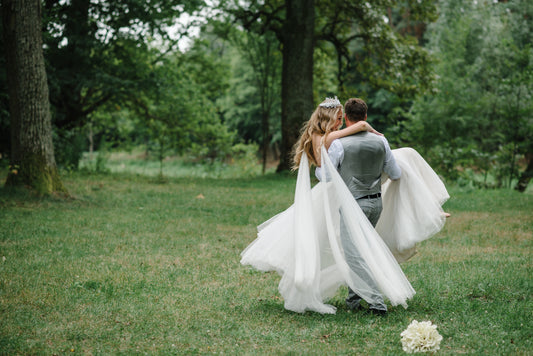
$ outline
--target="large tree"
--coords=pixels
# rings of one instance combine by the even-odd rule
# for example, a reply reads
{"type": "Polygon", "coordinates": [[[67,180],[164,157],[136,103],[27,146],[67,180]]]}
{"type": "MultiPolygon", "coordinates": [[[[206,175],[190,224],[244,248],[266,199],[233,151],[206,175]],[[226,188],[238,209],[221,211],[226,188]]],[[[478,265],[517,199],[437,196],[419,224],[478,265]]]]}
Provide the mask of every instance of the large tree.
{"type": "Polygon", "coordinates": [[[302,122],[308,119],[314,108],[313,97],[313,59],[315,40],[314,36],[315,18],[314,0],[298,0],[294,1],[288,0],[286,4],[286,14],[282,29],[281,36],[283,45],[282,86],[282,122],[281,127],[282,131],[280,164],[277,171],[290,169],[291,164],[291,150],[300,132],[302,122]]]}
{"type": "Polygon", "coordinates": [[[59,177],[55,161],[53,146],[49,97],[47,79],[42,49],[41,12],[41,0],[2,0],[2,18],[5,49],[11,124],[11,143],[10,170],[7,178],[6,185],[27,185],[40,193],[61,192],[66,191],[59,177]]]}
{"type": "Polygon", "coordinates": [[[313,99],[313,87],[314,51],[319,42],[332,43],[338,65],[338,95],[351,96],[357,94],[344,86],[345,79],[354,72],[376,85],[399,92],[412,94],[420,90],[428,76],[426,65],[428,57],[415,40],[411,40],[397,32],[387,21],[390,7],[408,8],[411,18],[421,21],[433,17],[435,9],[431,1],[404,1],[384,0],[380,1],[306,0],[286,0],[260,1],[252,0],[242,7],[235,2],[227,1],[226,10],[234,16],[235,20],[247,30],[262,34],[269,30],[275,32],[281,44],[283,53],[282,86],[282,132],[281,155],[278,171],[285,170],[291,166],[291,150],[299,135],[301,126],[309,117],[315,106],[313,99]],[[363,49],[358,57],[353,58],[352,54],[357,47],[363,49]]]}

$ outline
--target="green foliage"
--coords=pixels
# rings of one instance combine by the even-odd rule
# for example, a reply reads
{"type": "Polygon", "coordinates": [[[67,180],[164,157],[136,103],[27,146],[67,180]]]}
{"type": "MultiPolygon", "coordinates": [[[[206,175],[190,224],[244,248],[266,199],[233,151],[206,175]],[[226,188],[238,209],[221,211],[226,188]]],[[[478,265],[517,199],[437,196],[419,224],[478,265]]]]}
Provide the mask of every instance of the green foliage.
{"type": "Polygon", "coordinates": [[[218,76],[216,71],[221,72],[217,63],[192,51],[186,54],[171,54],[161,57],[159,52],[155,50],[146,60],[155,63],[143,79],[138,91],[128,99],[127,106],[123,108],[107,105],[91,116],[91,128],[96,132],[95,136],[102,135],[116,146],[125,149],[139,145],[146,147],[148,153],[154,155],[160,163],[160,176],[163,176],[163,163],[166,157],[178,154],[190,153],[198,160],[224,159],[229,152],[235,136],[220,121],[217,109],[211,103],[212,96],[224,88],[224,75],[218,76]],[[201,68],[210,73],[214,80],[208,81],[201,72],[201,68]],[[199,63],[199,57],[203,58],[203,62],[199,63]]]}
{"type": "Polygon", "coordinates": [[[234,142],[235,136],[234,132],[230,132],[227,127],[219,122],[206,120],[205,122],[201,122],[194,137],[190,146],[187,150],[189,157],[194,157],[198,160],[208,162],[213,162],[218,159],[226,159],[231,152],[232,143],[234,142]]]}
{"type": "Polygon", "coordinates": [[[531,24],[524,20],[533,14],[533,6],[527,2],[517,0],[504,3],[485,1],[467,3],[454,1],[440,1],[441,15],[428,34],[429,48],[438,59],[435,70],[439,77],[435,93],[423,97],[414,103],[412,120],[409,129],[411,145],[420,147],[430,159],[430,163],[451,178],[456,178],[465,167],[471,167],[484,175],[489,172],[496,176],[495,186],[508,186],[518,172],[517,159],[531,150],[531,138],[533,134],[532,102],[533,88],[533,52],[530,44],[533,32],[531,24]]]}
{"type": "Polygon", "coordinates": [[[433,1],[344,2],[340,1],[332,5],[328,2],[317,2],[317,33],[318,45],[317,50],[329,56],[329,64],[325,67],[329,75],[333,75],[333,88],[317,78],[316,73],[321,68],[315,64],[315,91],[327,90],[344,99],[351,97],[362,97],[369,106],[369,122],[378,130],[385,133],[393,144],[404,144],[402,126],[406,119],[413,100],[419,94],[428,92],[432,87],[435,78],[431,70],[431,58],[428,52],[423,46],[423,34],[427,24],[436,18],[436,9],[433,1]]]}
{"type": "Polygon", "coordinates": [[[105,174],[110,173],[109,162],[110,153],[106,151],[96,151],[98,152],[86,153],[84,154],[79,163],[79,169],[82,174],[89,174],[87,175],[96,174],[105,174]]]}
{"type": "MultiPolygon", "coordinates": [[[[257,171],[257,166],[258,162],[257,155],[259,148],[257,144],[246,144],[238,143],[231,148],[232,164],[236,166],[244,177],[251,176],[255,175],[257,171]]],[[[263,170],[263,174],[265,173],[263,170]]]]}
{"type": "Polygon", "coordinates": [[[335,56],[335,48],[329,43],[322,42],[315,48],[314,55],[313,86],[314,90],[313,97],[315,102],[319,103],[323,101],[325,97],[331,97],[338,96],[341,101],[345,98],[339,95],[338,90],[338,74],[337,76],[338,67],[334,60],[335,56]]]}
{"type": "MultiPolygon", "coordinates": [[[[245,142],[261,142],[260,109],[260,103],[258,99],[256,88],[251,83],[251,68],[244,62],[242,58],[235,53],[231,61],[233,74],[230,80],[230,88],[225,96],[220,98],[220,104],[224,119],[224,123],[231,129],[237,131],[239,139],[245,142]]],[[[273,131],[279,131],[279,119],[277,123],[273,131]]]]}
{"type": "Polygon", "coordinates": [[[78,129],[71,130],[55,130],[53,135],[54,143],[54,151],[57,164],[59,168],[71,170],[76,170],[83,153],[87,149],[86,140],[82,132],[78,129]]]}
{"type": "Polygon", "coordinates": [[[50,99],[55,108],[55,124],[62,129],[86,124],[88,114],[107,102],[112,101],[121,103],[130,95],[138,90],[139,81],[151,70],[151,63],[146,60],[151,47],[150,42],[157,40],[161,48],[173,48],[177,43],[168,34],[168,28],[182,13],[191,13],[203,5],[203,1],[193,0],[175,2],[166,0],[146,1],[133,0],[126,2],[103,3],[84,1],[61,2],[57,1],[46,1],[44,6],[45,48],[45,57],[48,63],[48,72],[50,84],[50,99]]]}
{"type": "Polygon", "coordinates": [[[275,135],[280,132],[281,66],[281,53],[279,49],[279,43],[273,33],[269,32],[262,35],[243,31],[233,27],[228,28],[225,24],[215,23],[215,30],[220,37],[228,38],[228,48],[225,55],[231,66],[231,77],[227,94],[220,99],[224,121],[230,129],[237,131],[239,137],[243,142],[260,144],[264,151],[271,146],[279,143],[280,135],[275,135]]]}
{"type": "Polygon", "coordinates": [[[331,2],[317,2],[318,21],[317,38],[333,43],[337,55],[338,67],[339,94],[344,97],[358,96],[366,96],[365,92],[370,88],[378,88],[385,89],[401,97],[411,98],[416,94],[424,91],[431,87],[431,74],[429,64],[430,59],[426,50],[418,44],[420,35],[411,29],[422,26],[435,19],[435,7],[433,1],[379,1],[370,3],[362,1],[350,2],[338,1],[332,6],[331,2]]]}

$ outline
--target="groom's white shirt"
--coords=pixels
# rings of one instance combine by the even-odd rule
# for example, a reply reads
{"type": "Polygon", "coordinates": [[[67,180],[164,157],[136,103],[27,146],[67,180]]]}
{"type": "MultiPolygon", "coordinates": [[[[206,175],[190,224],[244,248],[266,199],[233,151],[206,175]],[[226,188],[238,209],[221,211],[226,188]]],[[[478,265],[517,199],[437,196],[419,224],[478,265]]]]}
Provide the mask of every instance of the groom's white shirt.
{"type": "MultiPolygon", "coordinates": [[[[388,142],[384,136],[377,136],[383,140],[385,148],[385,160],[383,170],[388,175],[390,179],[395,180],[400,178],[401,174],[401,169],[396,162],[393,155],[388,142]]],[[[339,139],[335,139],[331,144],[328,150],[328,155],[333,164],[334,167],[338,169],[342,163],[344,158],[344,149],[342,144],[339,139]]],[[[321,181],[321,167],[317,167],[315,171],[315,176],[321,181]]]]}

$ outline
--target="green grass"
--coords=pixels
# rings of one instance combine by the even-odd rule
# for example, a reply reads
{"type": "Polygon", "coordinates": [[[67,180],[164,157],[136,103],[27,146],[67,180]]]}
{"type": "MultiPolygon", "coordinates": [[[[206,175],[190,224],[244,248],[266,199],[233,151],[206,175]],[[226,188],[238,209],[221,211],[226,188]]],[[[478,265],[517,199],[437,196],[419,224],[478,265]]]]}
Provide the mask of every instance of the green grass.
{"type": "Polygon", "coordinates": [[[406,309],[396,307],[385,317],[347,311],[343,304],[345,290],[341,290],[331,302],[339,308],[337,315],[299,314],[286,311],[277,291],[279,276],[274,273],[261,273],[239,264],[240,252],[254,239],[256,226],[292,203],[295,177],[272,175],[243,179],[168,178],[165,184],[154,178],[122,174],[84,175],[64,175],[64,182],[74,198],[65,200],[52,197],[38,198],[22,191],[0,190],[0,354],[221,354],[402,355],[400,335],[412,319],[433,321],[443,337],[439,354],[524,355],[533,353],[532,294],[532,267],[533,193],[520,194],[510,190],[484,191],[450,188],[451,198],[445,207],[452,215],[442,232],[419,246],[419,254],[402,266],[417,293],[406,309]]]}

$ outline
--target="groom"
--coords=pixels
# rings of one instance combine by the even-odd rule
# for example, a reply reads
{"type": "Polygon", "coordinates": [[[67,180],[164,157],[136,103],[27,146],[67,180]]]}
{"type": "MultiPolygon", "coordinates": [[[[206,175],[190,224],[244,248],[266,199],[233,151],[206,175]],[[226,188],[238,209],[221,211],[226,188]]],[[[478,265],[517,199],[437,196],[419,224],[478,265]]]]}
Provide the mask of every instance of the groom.
{"type": "MultiPolygon", "coordinates": [[[[400,179],[401,171],[394,158],[387,140],[382,136],[365,131],[353,135],[341,138],[333,141],[328,151],[328,155],[339,171],[340,175],[371,224],[375,227],[382,211],[381,187],[381,176],[384,171],[393,180],[400,179]]],[[[341,240],[348,266],[364,280],[371,289],[372,299],[376,302],[368,307],[371,313],[383,315],[388,312],[382,296],[372,277],[368,273],[368,268],[350,239],[345,225],[341,218],[341,240]]],[[[345,103],[345,112],[346,126],[350,126],[361,120],[367,120],[367,105],[362,99],[352,98],[345,103]]],[[[355,310],[361,308],[361,297],[350,289],[346,303],[350,309],[355,310]]]]}

